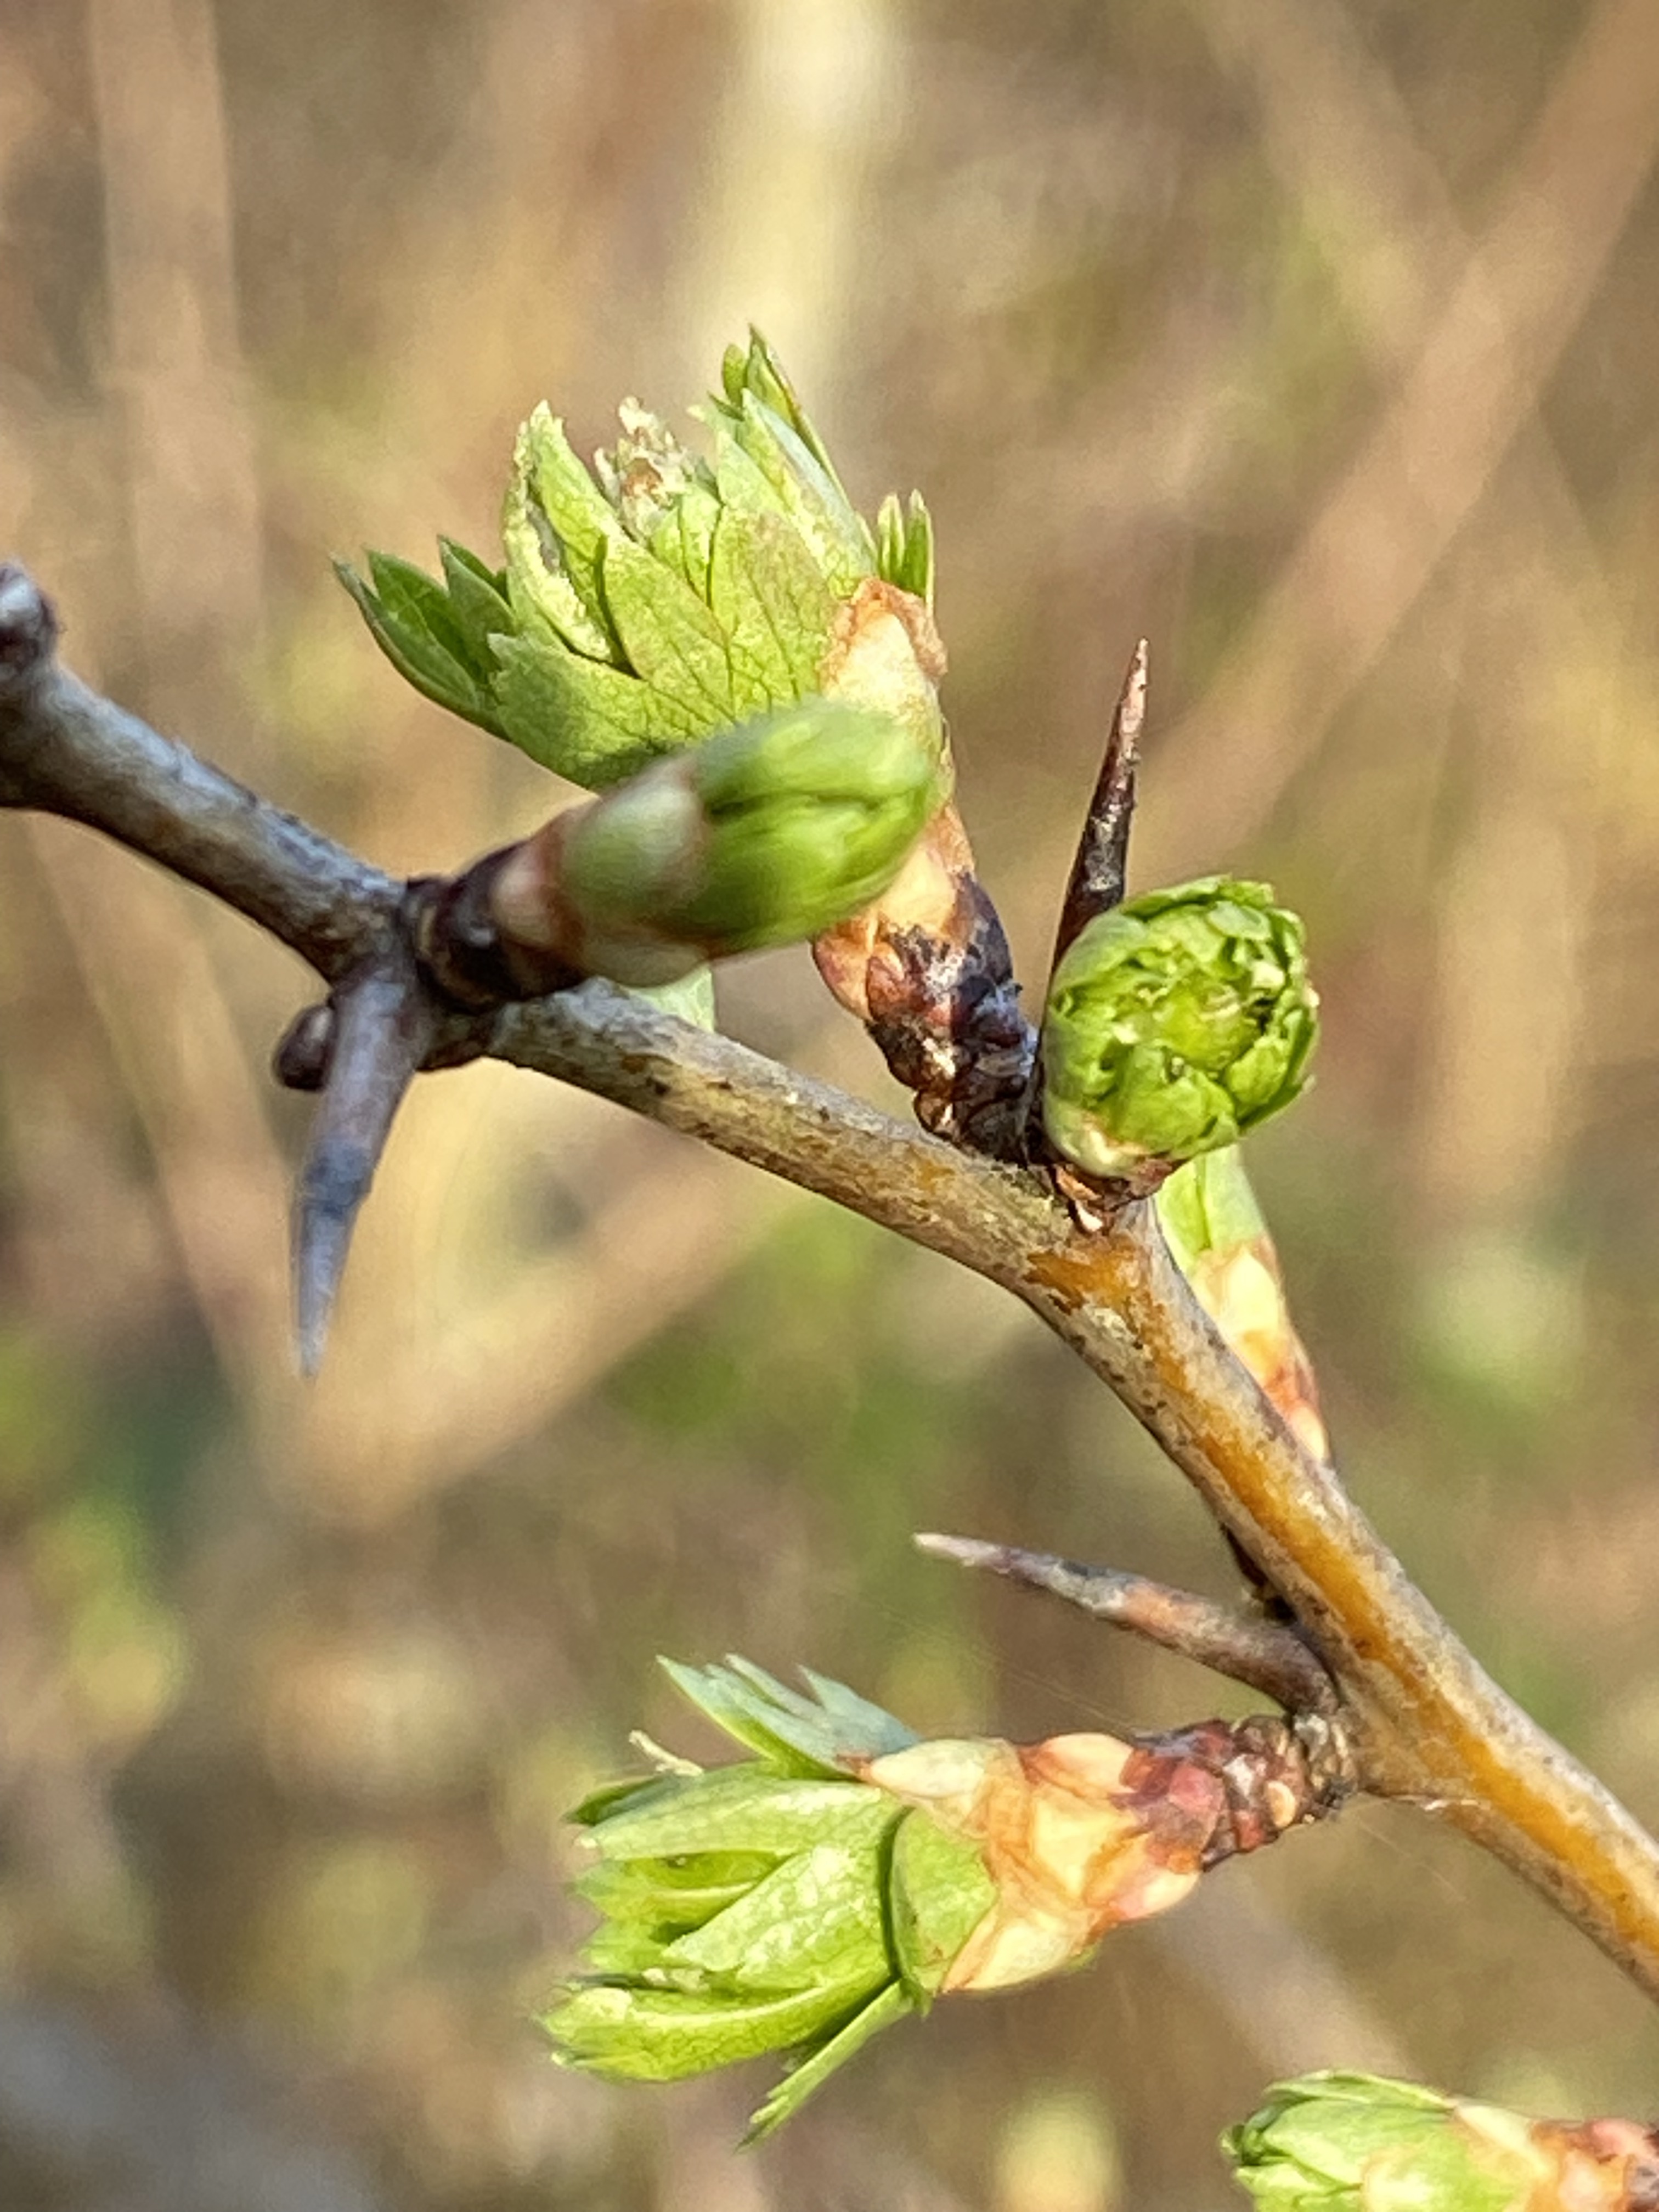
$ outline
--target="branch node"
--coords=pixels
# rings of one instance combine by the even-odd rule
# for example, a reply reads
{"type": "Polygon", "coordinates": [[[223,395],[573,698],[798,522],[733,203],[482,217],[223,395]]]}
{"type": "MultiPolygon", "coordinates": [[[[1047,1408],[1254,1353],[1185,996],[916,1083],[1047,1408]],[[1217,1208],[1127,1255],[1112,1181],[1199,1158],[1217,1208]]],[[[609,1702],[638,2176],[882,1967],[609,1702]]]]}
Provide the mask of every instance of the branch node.
{"type": "Polygon", "coordinates": [[[305,1007],[292,1021],[273,1052],[271,1065],[274,1077],[281,1086],[305,1093],[322,1091],[328,1079],[336,1031],[335,1009],[331,1000],[305,1007]]]}

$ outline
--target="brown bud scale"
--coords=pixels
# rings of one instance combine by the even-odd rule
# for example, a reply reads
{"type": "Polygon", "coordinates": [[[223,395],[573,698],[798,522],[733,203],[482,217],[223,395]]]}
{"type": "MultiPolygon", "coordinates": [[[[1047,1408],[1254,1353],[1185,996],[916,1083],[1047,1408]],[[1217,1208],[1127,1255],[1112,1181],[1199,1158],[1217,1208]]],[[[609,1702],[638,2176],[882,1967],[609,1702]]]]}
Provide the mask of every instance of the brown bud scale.
{"type": "Polygon", "coordinates": [[[1261,1715],[1231,1723],[1215,1720],[1141,1740],[1124,1773],[1167,1862],[1207,1869],[1230,1857],[1261,1848],[1292,1828],[1330,1816],[1352,1793],[1355,1784],[1341,1736],[1316,1715],[1288,1719],[1261,1715]]]}
{"type": "Polygon", "coordinates": [[[971,850],[954,806],[946,805],[929,825],[912,860],[877,905],[817,939],[813,953],[822,975],[839,1000],[863,1021],[896,1079],[915,1093],[916,1118],[931,1132],[995,1158],[1022,1157],[1024,1108],[1035,1059],[1035,1034],[1020,1009],[1010,950],[994,908],[974,874],[971,850]]]}

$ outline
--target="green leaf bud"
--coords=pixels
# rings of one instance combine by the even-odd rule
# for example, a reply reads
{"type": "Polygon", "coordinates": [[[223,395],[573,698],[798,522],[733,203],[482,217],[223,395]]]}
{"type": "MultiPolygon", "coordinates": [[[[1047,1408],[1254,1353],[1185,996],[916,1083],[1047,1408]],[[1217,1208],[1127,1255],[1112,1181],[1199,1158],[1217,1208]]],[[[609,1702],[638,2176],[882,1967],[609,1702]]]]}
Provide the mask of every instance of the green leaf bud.
{"type": "Polygon", "coordinates": [[[1020,1747],[995,1738],[921,1742],[898,1720],[839,1685],[809,1674],[805,1695],[738,1658],[704,1670],[667,1666],[677,1687],[753,1755],[740,1765],[706,1771],[660,1753],[656,1777],[596,1792],[574,1815],[586,1828],[595,1862],[578,1887],[603,1917],[586,1951],[586,1975],[568,1987],[545,2021],[560,2061],[621,2078],[669,2080],[774,2050],[790,2055],[791,2070],[754,2118],[752,2135],[773,2128],[880,2027],[951,1991],[993,1990],[1075,1965],[1111,1927],[1164,1909],[1188,1893],[1206,1866],[1313,1814],[1285,1761],[1285,1725],[1211,1723],[1138,1744],[1088,1733],[1020,1747]],[[1241,1787],[1261,1803],[1240,1824],[1241,1787]]]}
{"type": "Polygon", "coordinates": [[[546,2019],[560,2062],[623,2079],[672,2080],[774,2051],[793,2054],[793,2069],[754,2118],[753,2134],[774,2128],[881,2026],[929,2002],[951,1961],[950,1930],[971,1930],[991,1903],[991,1885],[974,1846],[936,1827],[924,1844],[897,1840],[925,1817],[836,1764],[848,1743],[871,1757],[914,1741],[898,1721],[838,1686],[813,1678],[806,1698],[735,1659],[726,1668],[669,1670],[689,1698],[760,1755],[744,1765],[705,1772],[676,1764],[653,1781],[601,1795],[580,1808],[598,1861],[578,1887],[605,1917],[587,1949],[588,1978],[572,1986],[546,2019]]]}
{"type": "Polygon", "coordinates": [[[1050,984],[1042,1030],[1043,1119],[1050,1141],[1065,1158],[1094,1176],[1153,1182],[1174,1164],[1228,1145],[1299,1095],[1317,1034],[1316,999],[1307,974],[1303,926],[1295,915],[1273,905],[1268,886],[1217,876],[1133,900],[1091,921],[1060,959],[1050,984]]]}
{"type": "Polygon", "coordinates": [[[1237,1146],[1230,1146],[1202,1155],[1177,1169],[1157,1190],[1154,1203],[1170,1252],[1206,1315],[1307,1449],[1317,1458],[1329,1459],[1329,1445],[1310,1360],[1291,1318],[1276,1249],[1261,1212],[1237,1146]]]}
{"type": "Polygon", "coordinates": [[[1460,2100],[1418,2085],[1355,2073],[1328,2072],[1273,2086],[1262,2109],[1222,2138],[1241,2182],[1264,2212],[1534,2212],[1545,2205],[1572,2205],[1577,2212],[1635,2212],[1653,2202],[1659,2183],[1659,2135],[1628,2121],[1607,2119],[1573,2124],[1528,2118],[1499,2108],[1460,2100]]]}
{"type": "Polygon", "coordinates": [[[810,938],[866,905],[893,880],[942,797],[938,763],[902,726],[885,717],[814,698],[746,722],[632,779],[586,807],[557,817],[503,870],[493,893],[493,911],[505,937],[556,953],[578,969],[629,984],[660,984],[710,960],[810,938]]]}

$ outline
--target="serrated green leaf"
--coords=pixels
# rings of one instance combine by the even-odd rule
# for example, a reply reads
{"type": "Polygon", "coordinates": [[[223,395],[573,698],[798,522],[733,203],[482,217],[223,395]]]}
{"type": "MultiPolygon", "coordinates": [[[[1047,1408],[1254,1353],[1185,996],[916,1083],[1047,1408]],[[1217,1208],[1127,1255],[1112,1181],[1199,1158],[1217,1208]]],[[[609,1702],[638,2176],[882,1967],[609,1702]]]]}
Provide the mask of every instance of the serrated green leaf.
{"type": "Polygon", "coordinates": [[[743,2141],[747,2145],[760,2141],[795,2114],[811,2095],[884,2027],[894,2024],[915,2008],[910,1996],[902,1984],[892,1982],[842,2026],[812,2045],[787,2073],[750,2118],[743,2141]]]}
{"type": "Polygon", "coordinates": [[[521,636],[496,642],[500,666],[493,692],[501,733],[540,763],[594,791],[629,777],[661,756],[678,750],[702,733],[690,717],[672,702],[629,674],[583,659],[550,640],[521,636]]]}
{"type": "MultiPolygon", "coordinates": [[[[402,612],[394,611],[348,562],[335,562],[335,574],[353,599],[378,646],[406,681],[434,702],[495,734],[504,733],[493,702],[452,647],[424,624],[422,611],[426,602],[415,594],[398,593],[402,612]]],[[[427,578],[431,591],[442,599],[441,588],[427,578]]]]}
{"type": "Polygon", "coordinates": [[[710,559],[715,527],[720,510],[717,494],[698,484],[687,489],[652,532],[648,548],[655,557],[680,576],[705,605],[710,599],[710,559]]]}
{"type": "Polygon", "coordinates": [[[717,492],[722,507],[751,514],[771,514],[789,521],[786,505],[761,469],[738,441],[727,416],[712,413],[709,418],[715,433],[714,476],[717,492]]]}
{"type": "Polygon", "coordinates": [[[621,650],[608,623],[589,606],[570,577],[564,551],[535,501],[526,477],[515,471],[503,504],[501,530],[506,561],[506,588],[517,632],[562,646],[597,663],[618,665],[621,650]]]}
{"type": "Polygon", "coordinates": [[[459,625],[443,585],[414,564],[397,556],[371,550],[368,557],[373,588],[388,621],[394,625],[422,632],[465,667],[465,646],[459,625]]]}
{"type": "Polygon", "coordinates": [[[604,548],[627,537],[623,526],[570,444],[562,424],[543,402],[521,427],[515,451],[515,472],[556,538],[563,554],[563,567],[592,619],[603,626],[606,606],[598,575],[604,548]]]}
{"type": "Polygon", "coordinates": [[[821,1840],[784,1861],[733,1903],[664,1949],[663,1964],[691,1966],[746,1989],[817,1986],[862,1976],[875,1986],[889,1976],[883,1883],[885,1834],[898,1815],[890,1804],[886,1820],[853,1843],[821,1840]]]}
{"type": "Polygon", "coordinates": [[[689,1778],[671,1773],[627,1779],[596,1787],[564,1816],[573,1825],[593,1826],[631,1802],[641,1800],[653,1793],[662,1793],[689,1778]]]}
{"type": "Polygon", "coordinates": [[[775,1853],[694,1850],[666,1856],[603,1860],[584,1871],[574,1885],[578,1893],[608,1919],[648,1925],[662,1932],[663,1940],[693,1931],[738,1899],[775,1869],[779,1862],[775,1853]]]}
{"type": "Polygon", "coordinates": [[[872,1759],[905,1749],[919,1741],[915,1732],[891,1713],[853,1692],[848,1686],[804,1668],[801,1674],[823,1712],[840,1758],[872,1759]]]}
{"type": "Polygon", "coordinates": [[[726,1664],[696,1669],[665,1658],[658,1662],[684,1698],[734,1740],[757,1753],[777,1774],[839,1778],[832,1747],[819,1719],[812,1727],[781,1733],[778,1723],[787,1712],[787,1690],[762,1670],[732,1656],[726,1664]]]}
{"type": "Polygon", "coordinates": [[[798,392],[775,349],[759,329],[750,326],[748,350],[731,348],[726,358],[728,368],[735,356],[737,368],[735,381],[723,370],[726,396],[734,409],[740,406],[744,391],[749,391],[788,425],[840,492],[839,479],[825,447],[801,403],[798,392]]]}
{"type": "Polygon", "coordinates": [[[643,1988],[605,1984],[582,1985],[544,2019],[560,2063],[578,2064],[613,2078],[665,2081],[712,2070],[769,2051],[807,2042],[860,2006],[868,1994],[866,1984],[857,1983],[841,1987],[749,1996],[717,1984],[703,1990],[643,1988]]]}
{"type": "Polygon", "coordinates": [[[781,515],[727,507],[721,514],[715,531],[711,559],[711,608],[727,638],[735,684],[746,696],[737,718],[812,693],[832,638],[836,603],[797,529],[781,515]]]}
{"type": "Polygon", "coordinates": [[[721,624],[679,574],[627,538],[617,538],[604,548],[599,571],[606,606],[629,667],[653,690],[674,702],[690,720],[694,736],[739,720],[747,708],[736,696],[731,658],[721,624]]]}
{"type": "Polygon", "coordinates": [[[769,1744],[784,1755],[809,1761],[811,1771],[832,1775],[844,1771],[846,1760],[876,1757],[908,1747],[918,1739],[902,1721],[842,1684],[803,1668],[811,1695],[803,1695],[738,1655],[729,1655],[724,1664],[701,1670],[685,1669],[669,1661],[659,1662],[684,1694],[723,1728],[757,1749],[769,1744]]]}
{"type": "Polygon", "coordinates": [[[477,557],[442,536],[438,542],[449,605],[465,652],[467,664],[481,689],[486,692],[494,678],[497,664],[490,642],[493,636],[514,635],[515,622],[502,584],[486,571],[477,557]]]}
{"type": "Polygon", "coordinates": [[[823,466],[788,422],[751,392],[745,392],[733,419],[732,435],[763,475],[810,550],[817,568],[836,599],[850,598],[860,581],[872,573],[866,531],[832,472],[823,466]]]}
{"type": "Polygon", "coordinates": [[[780,1776],[755,1763],[714,1771],[684,1783],[678,1790],[603,1817],[589,1832],[605,1861],[684,1856],[708,1851],[757,1852],[777,1859],[823,1841],[852,1849],[879,1835],[894,1815],[894,1802],[880,1791],[839,1778],[833,1781],[806,1776],[780,1776]]]}
{"type": "Polygon", "coordinates": [[[483,557],[453,539],[441,534],[438,541],[447,568],[451,562],[466,568],[481,581],[490,586],[500,597],[505,598],[506,587],[505,571],[500,568],[492,568],[483,557]]]}

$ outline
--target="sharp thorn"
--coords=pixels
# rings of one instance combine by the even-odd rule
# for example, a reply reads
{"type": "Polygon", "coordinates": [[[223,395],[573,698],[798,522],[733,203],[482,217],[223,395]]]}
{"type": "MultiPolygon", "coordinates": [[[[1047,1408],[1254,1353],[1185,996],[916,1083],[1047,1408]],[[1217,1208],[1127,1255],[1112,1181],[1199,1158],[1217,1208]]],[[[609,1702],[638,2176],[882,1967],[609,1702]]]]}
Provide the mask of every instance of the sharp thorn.
{"type": "Polygon", "coordinates": [[[971,1568],[985,1569],[1018,1584],[1057,1596],[1087,1613],[1273,1697],[1291,1711],[1329,1711],[1338,1692],[1322,1662],[1295,1629],[1124,1571],[1083,1566],[1054,1555],[976,1540],[928,1533],[913,1539],[921,1552],[971,1568]]]}
{"type": "Polygon", "coordinates": [[[401,952],[358,974],[337,989],[327,1073],[295,1194],[292,1226],[292,1267],[297,1354],[301,1373],[313,1377],[319,1369],[356,1223],[404,1096],[427,1054],[435,1029],[435,1015],[411,961],[401,952]]]}
{"type": "Polygon", "coordinates": [[[297,1352],[301,1374],[312,1379],[319,1371],[357,1215],[372,1182],[375,1163],[363,1145],[348,1139],[325,1137],[313,1145],[306,1161],[295,1199],[294,1232],[294,1287],[297,1352]]]}
{"type": "Polygon", "coordinates": [[[1087,813],[1062,905],[1054,954],[1056,963],[1090,921],[1121,903],[1125,894],[1128,845],[1134,806],[1139,740],[1145,717],[1148,664],[1148,643],[1142,638],[1132,655],[1115,708],[1102,768],[1087,813]]]}

